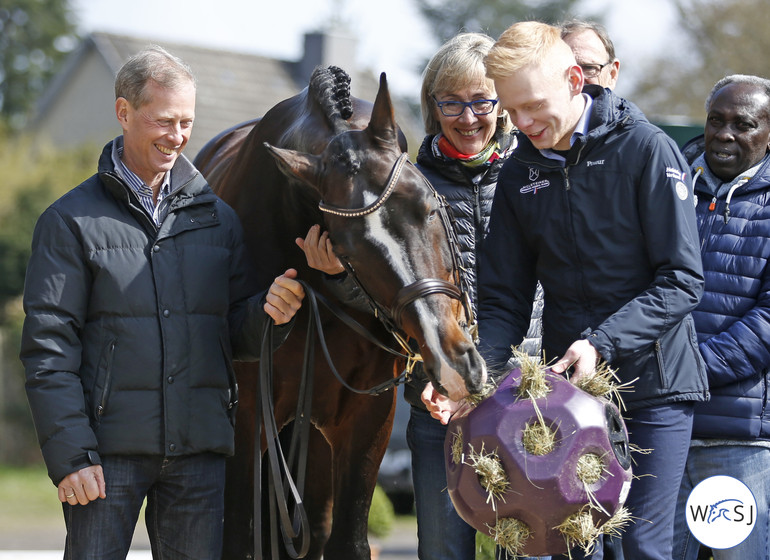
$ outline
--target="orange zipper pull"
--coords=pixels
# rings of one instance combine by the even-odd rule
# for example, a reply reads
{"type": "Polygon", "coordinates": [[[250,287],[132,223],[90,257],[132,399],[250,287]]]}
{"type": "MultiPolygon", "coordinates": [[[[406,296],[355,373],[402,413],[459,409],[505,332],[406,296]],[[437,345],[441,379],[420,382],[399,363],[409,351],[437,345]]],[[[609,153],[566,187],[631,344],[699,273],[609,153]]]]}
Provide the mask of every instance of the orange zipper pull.
{"type": "Polygon", "coordinates": [[[717,197],[713,197],[711,203],[710,201],[709,208],[708,206],[709,211],[714,211],[715,209],[717,197]]]}

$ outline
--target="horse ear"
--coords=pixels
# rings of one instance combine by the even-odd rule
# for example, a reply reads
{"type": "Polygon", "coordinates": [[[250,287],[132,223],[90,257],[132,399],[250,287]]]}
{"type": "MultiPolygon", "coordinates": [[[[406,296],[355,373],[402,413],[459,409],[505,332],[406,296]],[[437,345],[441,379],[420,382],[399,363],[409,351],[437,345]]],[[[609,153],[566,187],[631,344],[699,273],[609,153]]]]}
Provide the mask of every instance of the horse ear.
{"type": "Polygon", "coordinates": [[[277,163],[278,168],[289,178],[297,178],[314,188],[317,189],[319,184],[320,157],[310,154],[288,149],[277,148],[265,142],[264,145],[270,155],[274,157],[277,163]]]}
{"type": "Polygon", "coordinates": [[[380,83],[379,88],[372,111],[370,123],[367,127],[366,131],[376,140],[386,143],[394,144],[398,142],[398,128],[395,122],[394,111],[387,83],[386,75],[383,71],[380,76],[380,83]]]}

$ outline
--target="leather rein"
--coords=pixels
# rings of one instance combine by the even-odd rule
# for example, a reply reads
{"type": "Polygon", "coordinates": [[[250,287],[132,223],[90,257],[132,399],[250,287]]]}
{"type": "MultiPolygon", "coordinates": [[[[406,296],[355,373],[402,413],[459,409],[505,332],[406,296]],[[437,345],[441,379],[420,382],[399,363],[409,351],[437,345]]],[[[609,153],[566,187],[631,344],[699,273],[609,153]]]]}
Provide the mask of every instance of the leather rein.
{"type": "MultiPolygon", "coordinates": [[[[442,294],[462,301],[468,328],[473,328],[474,319],[467,288],[468,284],[460,264],[459,250],[453,221],[446,200],[425,180],[439,204],[439,214],[450,246],[455,284],[439,279],[422,279],[401,288],[390,307],[382,306],[365,290],[348,261],[342,264],[366,298],[374,312],[401,347],[401,353],[379,341],[363,326],[340,308],[302,281],[309,312],[302,371],[288,459],[284,456],[273,411],[273,332],[272,323],[264,329],[259,368],[260,393],[256,405],[254,465],[253,542],[255,559],[262,560],[261,533],[261,489],[262,473],[261,432],[263,425],[265,430],[271,537],[271,559],[279,559],[278,542],[279,527],[285,549],[291,558],[302,558],[308,553],[310,542],[309,522],[303,503],[313,390],[314,341],[317,333],[320,347],[333,374],[346,389],[359,394],[377,395],[391,389],[406,380],[422,357],[411,349],[402,326],[402,315],[406,307],[418,299],[434,294],[442,294]],[[406,360],[406,368],[402,374],[369,389],[357,389],[346,382],[334,366],[323,334],[319,302],[349,327],[384,351],[406,360]]],[[[366,216],[381,208],[394,191],[403,167],[408,161],[408,154],[402,153],[392,168],[386,187],[376,201],[361,209],[343,209],[319,202],[319,210],[337,216],[355,218],[366,216]]]]}

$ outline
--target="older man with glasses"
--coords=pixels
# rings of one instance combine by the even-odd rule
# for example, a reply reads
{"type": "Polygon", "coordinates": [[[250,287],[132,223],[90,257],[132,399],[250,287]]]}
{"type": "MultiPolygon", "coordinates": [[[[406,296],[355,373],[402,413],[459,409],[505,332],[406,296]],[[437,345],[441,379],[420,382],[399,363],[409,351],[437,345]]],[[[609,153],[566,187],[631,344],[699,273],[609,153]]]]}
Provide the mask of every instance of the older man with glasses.
{"type": "Polygon", "coordinates": [[[561,25],[561,38],[571,47],[577,63],[582,68],[585,84],[596,84],[609,89],[615,89],[619,74],[620,62],[616,56],[614,46],[605,28],[600,23],[578,20],[571,20],[561,25]]]}

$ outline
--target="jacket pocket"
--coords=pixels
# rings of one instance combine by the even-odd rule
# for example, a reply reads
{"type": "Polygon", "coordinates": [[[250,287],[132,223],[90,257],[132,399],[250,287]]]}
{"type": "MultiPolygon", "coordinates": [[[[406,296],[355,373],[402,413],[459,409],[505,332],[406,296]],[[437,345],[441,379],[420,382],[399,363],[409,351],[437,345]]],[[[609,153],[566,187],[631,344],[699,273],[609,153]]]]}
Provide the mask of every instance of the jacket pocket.
{"type": "Polygon", "coordinates": [[[669,385],[666,374],[665,358],[664,356],[660,339],[657,339],[654,344],[654,352],[656,357],[656,361],[658,366],[659,378],[661,388],[666,389],[669,385]]]}
{"type": "Polygon", "coordinates": [[[101,373],[97,376],[97,380],[94,387],[95,403],[93,407],[93,420],[95,428],[99,426],[102,418],[107,411],[112,382],[114,356],[117,342],[115,338],[107,344],[104,352],[103,365],[100,369],[101,373]],[[98,389],[101,381],[101,390],[98,389]]]}
{"type": "Polygon", "coordinates": [[[232,360],[229,349],[229,344],[220,336],[220,344],[224,361],[225,368],[227,372],[229,384],[227,409],[230,422],[234,427],[236,418],[236,414],[238,406],[239,392],[237,378],[232,364],[232,360]]]}

